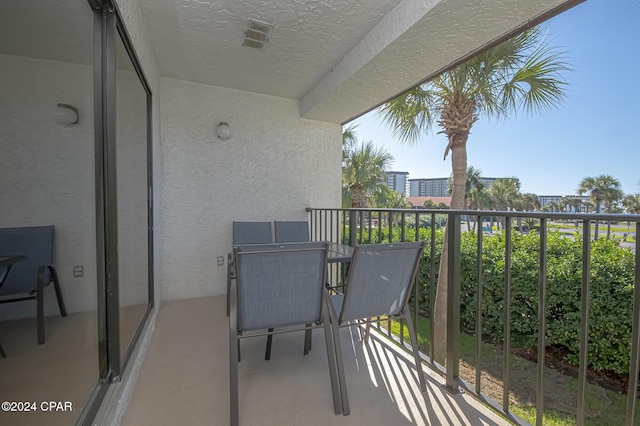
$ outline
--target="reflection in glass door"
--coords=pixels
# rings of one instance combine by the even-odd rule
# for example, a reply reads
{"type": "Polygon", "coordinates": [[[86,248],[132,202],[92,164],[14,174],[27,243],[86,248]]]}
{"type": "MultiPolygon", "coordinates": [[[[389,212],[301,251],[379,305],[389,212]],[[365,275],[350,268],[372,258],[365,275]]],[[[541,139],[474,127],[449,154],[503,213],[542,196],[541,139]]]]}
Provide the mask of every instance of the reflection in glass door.
{"type": "MultiPolygon", "coordinates": [[[[45,226],[53,227],[51,262],[59,277],[61,293],[68,315],[62,317],[53,284],[44,289],[44,343],[38,344],[35,299],[0,304],[0,340],[6,356],[0,355],[0,401],[29,401],[39,404],[45,401],[59,401],[70,404],[62,411],[43,411],[39,405],[29,412],[0,412],[0,424],[72,424],[77,420],[106,370],[99,362],[99,340],[104,345],[104,329],[99,329],[99,303],[96,238],[96,210],[93,66],[94,13],[85,0],[59,0],[51,3],[38,0],[2,0],[0,8],[0,228],[24,230],[45,226]]],[[[13,266],[6,279],[23,279],[35,288],[40,265],[34,263],[41,246],[25,232],[22,247],[6,238],[0,242],[4,254],[25,255],[29,260],[13,266]]],[[[0,299],[15,298],[16,294],[3,293],[0,287],[0,299]]]]}
{"type": "Polygon", "coordinates": [[[116,117],[116,166],[110,169],[116,172],[118,255],[119,340],[120,354],[124,365],[128,359],[127,353],[135,339],[136,333],[141,327],[149,306],[150,258],[150,240],[149,191],[150,187],[148,145],[148,90],[131,57],[135,57],[130,45],[123,42],[124,32],[120,26],[115,45],[116,117]]]}

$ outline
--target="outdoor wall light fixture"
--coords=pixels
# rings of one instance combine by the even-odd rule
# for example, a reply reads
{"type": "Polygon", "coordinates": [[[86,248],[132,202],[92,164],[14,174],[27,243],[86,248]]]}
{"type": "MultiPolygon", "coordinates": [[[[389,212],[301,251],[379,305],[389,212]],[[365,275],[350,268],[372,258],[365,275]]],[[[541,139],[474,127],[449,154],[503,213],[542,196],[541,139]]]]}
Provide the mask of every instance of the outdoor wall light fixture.
{"type": "Polygon", "coordinates": [[[78,108],[71,105],[62,103],[58,103],[57,106],[58,107],[55,113],[55,120],[57,123],[66,125],[79,123],[79,117],[78,108]]]}
{"type": "Polygon", "coordinates": [[[217,137],[223,140],[224,140],[228,139],[231,135],[231,130],[228,123],[226,122],[220,122],[217,127],[216,131],[217,137]]]}

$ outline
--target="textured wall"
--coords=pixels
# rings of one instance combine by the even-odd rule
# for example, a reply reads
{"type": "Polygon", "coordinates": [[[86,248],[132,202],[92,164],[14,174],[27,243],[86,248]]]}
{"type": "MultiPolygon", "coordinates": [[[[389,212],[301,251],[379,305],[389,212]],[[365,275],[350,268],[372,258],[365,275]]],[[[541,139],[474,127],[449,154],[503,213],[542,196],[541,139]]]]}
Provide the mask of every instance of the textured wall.
{"type": "MultiPolygon", "coordinates": [[[[55,225],[54,244],[54,264],[58,269],[68,310],[72,312],[96,309],[94,161],[93,128],[93,76],[91,67],[61,62],[0,55],[0,67],[3,77],[0,81],[0,192],[0,227],[55,225]],[[71,104],[79,108],[80,124],[66,126],[55,123],[54,116],[58,102],[71,104]],[[84,278],[72,278],[72,265],[85,265],[84,278]]],[[[5,305],[1,311],[4,319],[24,314],[35,315],[34,302],[21,302],[5,305]]],[[[53,293],[49,292],[46,314],[58,313],[53,293]]]]}
{"type": "MultiPolygon", "coordinates": [[[[0,206],[0,227],[54,225],[54,263],[60,276],[67,309],[71,312],[95,310],[97,302],[96,288],[95,195],[93,96],[93,72],[91,67],[55,61],[0,55],[0,69],[4,70],[0,84],[0,206]],[[78,125],[61,125],[54,121],[57,102],[68,103],[80,108],[78,125]],[[84,278],[74,278],[72,272],[75,265],[84,265],[84,278]]],[[[146,267],[141,260],[146,257],[146,150],[145,99],[136,75],[129,71],[118,71],[117,80],[118,193],[119,197],[120,275],[122,281],[120,299],[123,305],[147,303],[146,267]]],[[[35,315],[33,302],[6,304],[0,312],[1,319],[35,315]]],[[[47,299],[47,314],[57,314],[58,310],[52,292],[47,299]]]]}
{"type": "Polygon", "coordinates": [[[341,125],[300,119],[298,102],[291,100],[164,78],[161,84],[161,151],[163,175],[162,229],[159,277],[163,300],[226,294],[226,267],[216,267],[216,256],[226,256],[232,244],[231,227],[234,220],[267,220],[306,219],[306,206],[340,206],[341,171],[341,125]],[[216,124],[221,121],[229,122],[232,132],[231,138],[222,142],[215,135],[216,124]]]}

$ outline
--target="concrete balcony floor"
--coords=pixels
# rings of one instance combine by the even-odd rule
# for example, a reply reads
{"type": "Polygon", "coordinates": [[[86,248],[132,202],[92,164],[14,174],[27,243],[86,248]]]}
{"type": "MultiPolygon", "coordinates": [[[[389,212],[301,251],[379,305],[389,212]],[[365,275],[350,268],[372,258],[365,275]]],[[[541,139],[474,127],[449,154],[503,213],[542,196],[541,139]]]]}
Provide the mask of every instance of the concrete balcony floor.
{"type": "MultiPolygon", "coordinates": [[[[241,343],[242,361],[239,365],[239,393],[241,425],[434,425],[503,425],[510,424],[467,394],[451,395],[443,388],[444,379],[426,369],[428,390],[425,394],[420,393],[415,369],[410,357],[385,338],[372,338],[367,345],[361,340],[357,328],[341,330],[351,412],[350,416],[334,415],[323,329],[313,331],[313,351],[303,357],[303,332],[274,335],[271,361],[264,361],[265,337],[246,339],[241,343]]],[[[225,316],[225,297],[212,297],[169,302],[161,304],[155,331],[130,403],[122,424],[127,426],[152,425],[229,425],[229,411],[228,320],[225,316]]]]}

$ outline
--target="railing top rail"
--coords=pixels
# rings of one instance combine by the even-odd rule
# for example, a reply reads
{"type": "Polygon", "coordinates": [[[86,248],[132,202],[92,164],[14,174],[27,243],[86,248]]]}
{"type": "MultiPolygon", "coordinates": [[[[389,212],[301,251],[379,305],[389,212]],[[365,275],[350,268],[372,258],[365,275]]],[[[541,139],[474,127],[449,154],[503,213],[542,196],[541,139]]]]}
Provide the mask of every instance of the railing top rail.
{"type": "Polygon", "coordinates": [[[566,220],[588,220],[611,221],[621,221],[640,222],[640,215],[636,214],[572,213],[551,212],[529,211],[507,211],[485,210],[462,210],[440,209],[425,209],[421,208],[405,209],[381,208],[317,208],[307,207],[306,212],[317,211],[354,211],[377,212],[434,214],[447,215],[490,216],[537,218],[557,219],[566,220]]]}

